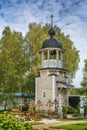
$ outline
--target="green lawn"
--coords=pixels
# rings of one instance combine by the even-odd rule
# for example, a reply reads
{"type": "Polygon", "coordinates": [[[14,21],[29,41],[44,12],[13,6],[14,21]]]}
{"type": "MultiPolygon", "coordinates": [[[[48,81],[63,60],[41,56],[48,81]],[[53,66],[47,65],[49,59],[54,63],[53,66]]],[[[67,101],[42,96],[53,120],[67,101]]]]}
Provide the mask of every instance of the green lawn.
{"type": "Polygon", "coordinates": [[[54,129],[59,129],[72,130],[87,130],[87,123],[77,123],[79,124],[74,124],[62,126],[50,127],[54,129]]]}
{"type": "Polygon", "coordinates": [[[86,120],[87,118],[87,117],[78,117],[74,118],[70,118],[62,119],[58,119],[59,122],[59,120],[62,121],[67,121],[80,120],[86,120]]]}
{"type": "Polygon", "coordinates": [[[44,123],[36,121],[34,122],[28,122],[32,125],[37,125],[44,124],[44,123]]]}

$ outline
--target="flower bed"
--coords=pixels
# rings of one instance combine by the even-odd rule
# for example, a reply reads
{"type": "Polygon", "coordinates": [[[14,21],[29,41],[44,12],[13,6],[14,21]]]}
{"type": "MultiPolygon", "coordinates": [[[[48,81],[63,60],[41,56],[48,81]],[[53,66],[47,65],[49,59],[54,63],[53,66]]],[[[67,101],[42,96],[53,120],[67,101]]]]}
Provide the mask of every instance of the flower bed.
{"type": "Polygon", "coordinates": [[[35,117],[33,118],[32,119],[32,120],[37,121],[42,121],[42,118],[40,117],[35,117]]]}

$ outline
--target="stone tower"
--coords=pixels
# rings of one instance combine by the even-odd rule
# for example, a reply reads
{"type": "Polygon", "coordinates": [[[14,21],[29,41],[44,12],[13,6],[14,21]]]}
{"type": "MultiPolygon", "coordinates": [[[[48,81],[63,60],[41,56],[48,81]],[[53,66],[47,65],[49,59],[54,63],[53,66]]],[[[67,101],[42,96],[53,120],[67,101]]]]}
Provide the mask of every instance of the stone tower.
{"type": "Polygon", "coordinates": [[[41,63],[41,67],[38,71],[40,75],[38,76],[40,77],[36,77],[35,88],[35,100],[36,104],[39,100],[42,102],[42,106],[41,109],[43,110],[47,110],[47,105],[46,105],[49,100],[52,102],[56,99],[58,103],[58,107],[60,102],[61,101],[61,106],[65,106],[68,105],[68,100],[67,96],[68,96],[69,85],[67,80],[66,75],[67,70],[63,69],[63,60],[64,48],[63,50],[62,45],[59,40],[54,39],[55,31],[53,27],[53,16],[51,16],[51,26],[48,32],[50,36],[50,38],[43,41],[42,48],[40,50],[41,58],[42,62],[41,63]],[[61,97],[61,100],[60,99],[61,97]]]}

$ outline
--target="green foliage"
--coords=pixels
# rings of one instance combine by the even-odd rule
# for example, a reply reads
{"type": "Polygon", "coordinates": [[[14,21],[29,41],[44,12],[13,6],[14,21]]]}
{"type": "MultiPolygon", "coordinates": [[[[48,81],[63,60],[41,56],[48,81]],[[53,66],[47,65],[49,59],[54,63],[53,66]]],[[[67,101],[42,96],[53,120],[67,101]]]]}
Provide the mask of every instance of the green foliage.
{"type": "Polygon", "coordinates": [[[25,72],[25,68],[23,67],[24,63],[23,46],[23,38],[21,33],[13,32],[12,33],[9,27],[6,27],[3,32],[3,34],[2,38],[0,42],[2,49],[1,47],[0,60],[1,65],[0,68],[1,73],[0,77],[1,81],[0,79],[0,84],[1,88],[0,86],[2,92],[7,93],[19,91],[20,87],[20,85],[19,84],[22,79],[22,77],[25,72]]]}
{"type": "Polygon", "coordinates": [[[82,80],[81,84],[83,87],[87,87],[87,77],[83,77],[83,82],[82,80]]]}
{"type": "Polygon", "coordinates": [[[26,47],[24,41],[24,39],[21,33],[19,32],[11,31],[9,27],[5,27],[4,31],[3,29],[2,37],[0,41],[0,91],[4,93],[3,94],[2,97],[1,97],[3,101],[8,102],[8,101],[10,102],[12,101],[14,97],[13,97],[12,93],[16,92],[20,92],[25,93],[27,91],[28,94],[30,92],[28,86],[24,88],[24,86],[26,86],[27,79],[29,74],[30,67],[30,63],[26,47]]]}
{"type": "Polygon", "coordinates": [[[63,113],[67,113],[67,107],[64,106],[62,107],[63,113]]]}
{"type": "Polygon", "coordinates": [[[85,91],[85,88],[73,88],[71,89],[70,90],[70,95],[87,95],[87,91],[85,91]]]}
{"type": "Polygon", "coordinates": [[[87,106],[84,106],[84,111],[86,111],[87,113],[87,106]]]}
{"type": "Polygon", "coordinates": [[[87,73],[87,58],[85,61],[84,59],[85,67],[84,65],[84,69],[87,73]]]}
{"type": "Polygon", "coordinates": [[[72,130],[87,130],[87,123],[86,122],[84,123],[71,124],[62,126],[58,126],[52,127],[50,128],[59,129],[72,130]]]}
{"type": "Polygon", "coordinates": [[[25,123],[20,120],[21,119],[16,118],[12,115],[8,114],[5,112],[4,114],[0,114],[0,129],[3,130],[33,130],[32,126],[28,123],[25,123]]]}
{"type": "Polygon", "coordinates": [[[67,109],[67,113],[70,114],[77,113],[77,110],[70,106],[68,106],[67,109]]]}
{"type": "Polygon", "coordinates": [[[87,59],[85,60],[84,61],[84,72],[83,79],[81,83],[81,84],[83,87],[87,87],[87,59]]]}
{"type": "Polygon", "coordinates": [[[30,24],[29,25],[29,32],[27,32],[25,39],[26,44],[28,49],[30,50],[28,50],[29,52],[29,56],[31,60],[31,73],[34,74],[32,75],[37,74],[37,70],[40,66],[40,58],[39,49],[41,48],[43,40],[47,39],[46,38],[46,34],[44,32],[42,26],[41,28],[41,24],[32,23],[30,24]]]}
{"type": "Polygon", "coordinates": [[[62,45],[65,50],[64,56],[63,59],[64,68],[66,68],[67,69],[69,73],[67,74],[70,76],[69,80],[70,78],[70,82],[72,82],[72,80],[75,76],[76,70],[77,72],[79,62],[80,60],[79,56],[79,52],[74,45],[73,41],[71,40],[69,36],[65,36],[64,33],[62,33],[60,29],[56,26],[55,27],[57,33],[56,34],[56,38],[59,39],[62,44],[62,45]]]}
{"type": "Polygon", "coordinates": [[[36,121],[34,122],[29,123],[32,125],[37,125],[44,124],[44,123],[36,121]]]}
{"type": "Polygon", "coordinates": [[[81,84],[82,85],[81,92],[84,94],[82,95],[87,95],[87,58],[85,61],[84,59],[84,64],[83,77],[81,84]]]}

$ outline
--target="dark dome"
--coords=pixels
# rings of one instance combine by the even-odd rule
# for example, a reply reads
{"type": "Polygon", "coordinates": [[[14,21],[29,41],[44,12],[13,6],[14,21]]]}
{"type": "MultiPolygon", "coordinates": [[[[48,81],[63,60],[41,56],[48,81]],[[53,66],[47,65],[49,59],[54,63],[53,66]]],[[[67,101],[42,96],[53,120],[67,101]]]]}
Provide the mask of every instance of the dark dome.
{"type": "Polygon", "coordinates": [[[42,49],[45,48],[58,48],[62,49],[62,45],[61,45],[60,41],[53,38],[49,38],[51,39],[45,39],[47,40],[43,41],[42,49]]]}

